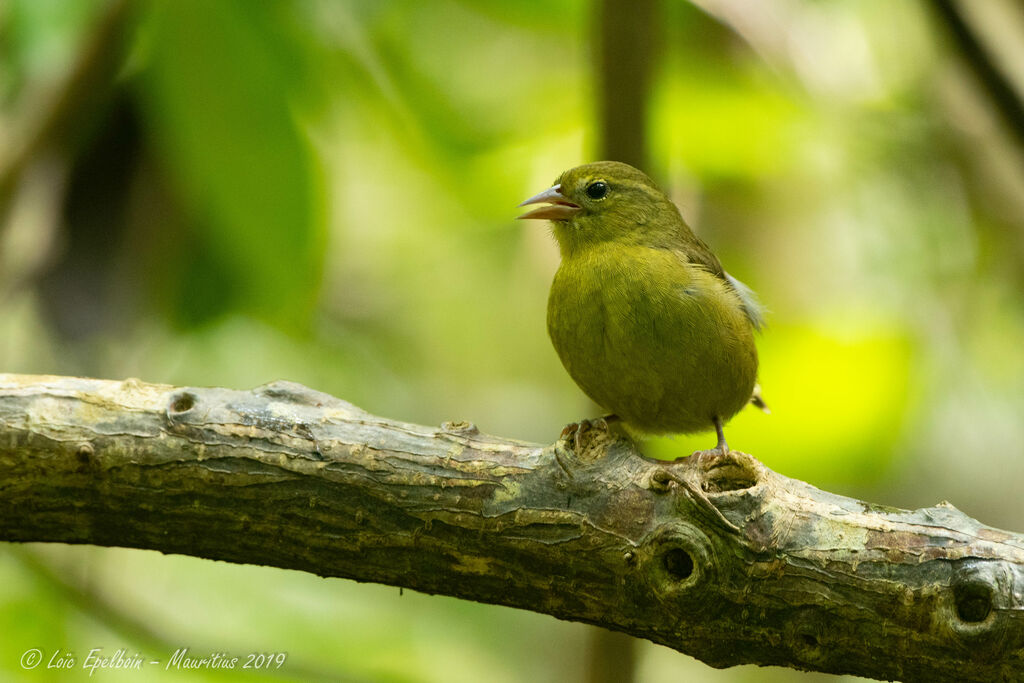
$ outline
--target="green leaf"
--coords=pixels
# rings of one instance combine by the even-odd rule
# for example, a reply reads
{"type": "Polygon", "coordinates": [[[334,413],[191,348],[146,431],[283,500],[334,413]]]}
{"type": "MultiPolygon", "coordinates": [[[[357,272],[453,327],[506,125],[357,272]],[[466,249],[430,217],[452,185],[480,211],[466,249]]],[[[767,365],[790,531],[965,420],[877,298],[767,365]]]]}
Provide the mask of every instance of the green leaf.
{"type": "Polygon", "coordinates": [[[141,75],[141,88],[148,126],[192,234],[187,236],[203,253],[183,264],[177,275],[189,282],[179,288],[179,319],[194,322],[236,308],[277,324],[303,325],[313,309],[321,277],[326,225],[320,168],[294,112],[305,81],[303,54],[288,27],[291,4],[226,0],[177,0],[154,2],[144,31],[146,68],[141,75]],[[185,268],[196,260],[210,269],[185,268]]]}

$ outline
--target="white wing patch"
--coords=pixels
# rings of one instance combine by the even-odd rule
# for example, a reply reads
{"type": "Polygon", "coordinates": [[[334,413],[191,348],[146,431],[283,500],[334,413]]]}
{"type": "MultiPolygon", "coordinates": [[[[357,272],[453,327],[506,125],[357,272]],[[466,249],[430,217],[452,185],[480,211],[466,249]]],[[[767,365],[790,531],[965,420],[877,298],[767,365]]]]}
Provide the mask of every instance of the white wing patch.
{"type": "Polygon", "coordinates": [[[753,326],[757,330],[762,330],[765,324],[764,310],[761,304],[753,290],[726,272],[725,277],[735,290],[740,298],[745,313],[753,326]]]}

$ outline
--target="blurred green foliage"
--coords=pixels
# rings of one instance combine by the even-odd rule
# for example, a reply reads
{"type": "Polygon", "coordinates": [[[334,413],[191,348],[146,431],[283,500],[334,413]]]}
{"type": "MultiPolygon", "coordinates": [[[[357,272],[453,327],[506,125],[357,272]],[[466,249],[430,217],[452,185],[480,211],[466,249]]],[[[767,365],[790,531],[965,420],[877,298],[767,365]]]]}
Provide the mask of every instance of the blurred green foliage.
{"type": "MultiPolygon", "coordinates": [[[[342,397],[378,414],[426,423],[469,418],[491,433],[545,442],[592,409],[561,368],[545,334],[545,303],[558,252],[542,227],[515,223],[515,204],[593,155],[601,136],[594,110],[594,2],[244,0],[136,0],[112,20],[112,0],[1,0],[0,5],[0,180],[14,183],[0,205],[0,370],[245,387],[284,377],[342,397]],[[39,126],[60,104],[69,73],[103,66],[86,47],[104,20],[116,24],[117,69],[62,114],[73,135],[45,137],[39,126]]],[[[746,3],[727,0],[666,0],[658,6],[660,44],[646,130],[651,168],[729,270],[756,289],[770,310],[770,326],[760,341],[762,387],[773,414],[744,411],[728,428],[730,442],[781,472],[848,495],[911,508],[947,499],[990,524],[1021,528],[1024,470],[1024,167],[1021,155],[922,3],[850,0],[746,3]]],[[[279,571],[105,549],[49,547],[32,549],[80,592],[76,599],[13,552],[0,555],[0,679],[21,680],[24,649],[145,649],[153,640],[111,624],[104,609],[132,615],[169,646],[232,652],[288,650],[283,677],[378,681],[565,680],[581,677],[584,631],[544,616],[279,571]]],[[[739,670],[718,672],[663,649],[648,647],[640,655],[641,680],[788,680],[804,674],[739,670]]],[[[971,15],[1004,55],[1024,59],[1000,0],[971,15]]],[[[712,445],[711,435],[651,440],[648,452],[672,458],[712,445]]]]}
{"type": "Polygon", "coordinates": [[[136,76],[150,135],[171,185],[192,223],[190,233],[182,238],[188,252],[164,242],[181,262],[173,271],[174,311],[184,322],[197,323],[233,311],[253,314],[285,326],[306,325],[315,307],[321,281],[326,225],[321,175],[307,133],[300,127],[298,106],[312,65],[306,62],[294,6],[286,3],[170,0],[153,4],[139,25],[143,70],[136,76]]]}

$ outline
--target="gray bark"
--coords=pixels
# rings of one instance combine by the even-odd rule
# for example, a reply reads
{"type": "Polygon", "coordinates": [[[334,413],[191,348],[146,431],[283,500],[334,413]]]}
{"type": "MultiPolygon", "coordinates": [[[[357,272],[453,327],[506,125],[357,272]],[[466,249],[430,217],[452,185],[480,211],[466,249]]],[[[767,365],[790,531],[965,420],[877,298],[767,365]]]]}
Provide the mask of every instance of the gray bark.
{"type": "Polygon", "coordinates": [[[0,540],[60,542],[143,548],[236,562],[283,567],[529,609],[650,639],[719,667],[751,663],[909,681],[1017,681],[1024,677],[1024,537],[982,525],[946,503],[914,511],[885,508],[832,494],[770,471],[748,454],[701,453],[673,463],[648,460],[598,424],[583,424],[577,432],[547,447],[485,435],[466,423],[427,427],[377,418],[341,400],[284,381],[245,391],[59,377],[0,375],[0,540]]]}

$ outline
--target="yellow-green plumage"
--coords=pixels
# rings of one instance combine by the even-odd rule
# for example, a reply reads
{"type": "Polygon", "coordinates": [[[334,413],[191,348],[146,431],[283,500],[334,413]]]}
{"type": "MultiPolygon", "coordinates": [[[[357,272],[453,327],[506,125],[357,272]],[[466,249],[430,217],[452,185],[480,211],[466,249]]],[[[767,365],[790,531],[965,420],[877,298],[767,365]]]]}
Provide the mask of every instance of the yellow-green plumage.
{"type": "Polygon", "coordinates": [[[709,430],[731,418],[752,398],[758,363],[753,331],[761,324],[760,311],[751,291],[725,273],[716,257],[688,228],[675,206],[641,171],[617,162],[597,162],[569,170],[562,175],[554,188],[528,201],[553,203],[523,217],[552,219],[562,258],[548,300],[548,330],[556,351],[572,378],[594,401],[640,431],[651,433],[686,433],[709,430]]]}

